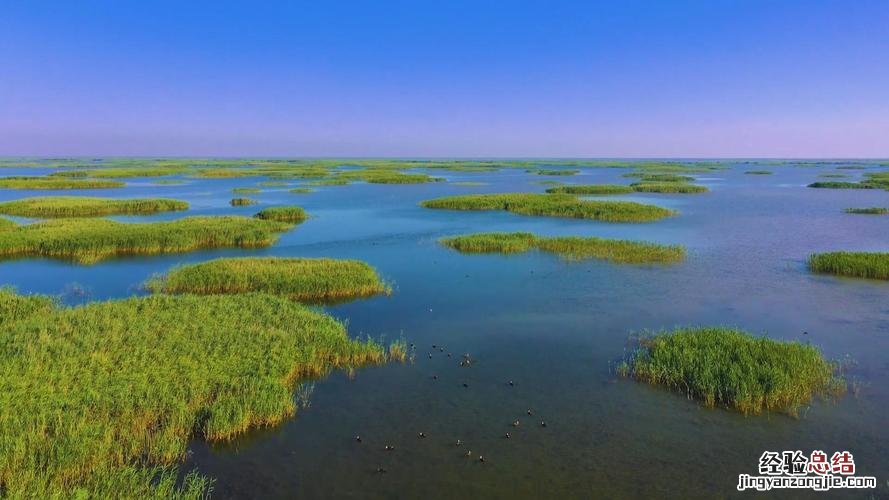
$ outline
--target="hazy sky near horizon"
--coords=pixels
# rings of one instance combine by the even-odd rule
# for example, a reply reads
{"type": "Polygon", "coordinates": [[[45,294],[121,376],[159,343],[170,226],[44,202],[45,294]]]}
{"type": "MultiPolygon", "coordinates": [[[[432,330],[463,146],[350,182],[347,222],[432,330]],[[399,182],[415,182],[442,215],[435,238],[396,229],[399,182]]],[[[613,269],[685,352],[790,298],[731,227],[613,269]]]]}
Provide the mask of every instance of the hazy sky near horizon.
{"type": "Polygon", "coordinates": [[[889,0],[820,1],[482,1],[399,2],[395,1],[290,2],[282,1],[151,2],[6,0],[0,3],[0,155],[185,155],[372,156],[889,157],[889,0]]]}

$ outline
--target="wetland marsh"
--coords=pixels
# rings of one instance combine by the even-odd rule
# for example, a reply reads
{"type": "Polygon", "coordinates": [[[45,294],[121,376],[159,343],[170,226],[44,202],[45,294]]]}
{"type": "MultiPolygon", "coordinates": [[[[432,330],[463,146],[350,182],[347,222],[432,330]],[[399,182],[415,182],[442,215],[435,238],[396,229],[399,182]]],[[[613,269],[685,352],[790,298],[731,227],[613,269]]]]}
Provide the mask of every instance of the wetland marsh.
{"type": "Polygon", "coordinates": [[[886,411],[889,402],[888,217],[851,216],[846,209],[878,214],[887,205],[886,162],[785,161],[437,160],[30,159],[0,161],[0,272],[0,325],[4,326],[0,348],[0,493],[9,496],[121,492],[153,499],[181,494],[217,498],[367,497],[372,498],[710,497],[733,497],[739,473],[754,473],[763,450],[850,450],[861,474],[878,477],[877,497],[889,495],[886,411]],[[840,170],[857,189],[809,189],[821,176],[840,170]],[[562,171],[558,185],[541,184],[541,171],[562,171]],[[253,204],[232,204],[232,193],[249,194],[253,204]]]}

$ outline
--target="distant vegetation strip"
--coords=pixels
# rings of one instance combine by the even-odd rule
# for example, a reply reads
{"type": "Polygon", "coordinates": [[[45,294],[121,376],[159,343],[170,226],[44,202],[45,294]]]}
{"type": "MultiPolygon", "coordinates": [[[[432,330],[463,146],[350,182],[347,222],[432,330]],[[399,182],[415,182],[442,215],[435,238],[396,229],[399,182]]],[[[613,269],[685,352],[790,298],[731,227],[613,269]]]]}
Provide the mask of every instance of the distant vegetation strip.
{"type": "Polygon", "coordinates": [[[758,414],[764,411],[780,412],[795,416],[801,407],[808,405],[815,396],[831,397],[844,393],[845,384],[838,374],[838,365],[825,359],[818,349],[810,345],[797,342],[784,342],[752,335],[741,330],[721,327],[697,327],[679,329],[641,338],[638,349],[616,367],[618,373],[642,382],[663,386],[702,402],[707,406],[728,408],[747,414],[758,414]]]}
{"type": "Polygon", "coordinates": [[[332,301],[336,302],[381,294],[391,293],[391,287],[383,282],[374,268],[362,261],[319,258],[290,258],[266,257],[262,258],[224,258],[175,268],[164,276],[152,279],[148,284],[151,290],[159,293],[220,294],[236,294],[252,292],[260,292],[282,295],[294,300],[317,303],[332,301]]]}
{"type": "Polygon", "coordinates": [[[121,187],[125,185],[124,182],[108,180],[86,179],[77,179],[45,176],[43,177],[36,176],[30,177],[4,177],[0,178],[0,188],[28,190],[58,190],[81,189],[101,189],[121,187]]]}
{"type": "Polygon", "coordinates": [[[305,381],[322,376],[334,369],[348,369],[406,359],[405,343],[395,342],[387,349],[374,340],[351,340],[343,323],[286,298],[267,294],[151,296],[92,303],[72,308],[59,306],[49,297],[19,295],[6,289],[0,291],[0,329],[3,333],[0,358],[0,436],[0,482],[3,498],[206,498],[212,479],[193,472],[179,476],[175,467],[187,457],[190,440],[227,441],[255,427],[272,426],[295,414],[300,406],[293,390],[305,381]]]}
{"type": "Polygon", "coordinates": [[[467,210],[504,210],[523,215],[579,218],[615,222],[643,222],[652,221],[675,215],[674,211],[657,206],[625,201],[582,200],[573,195],[528,193],[507,193],[503,194],[478,194],[446,197],[423,201],[420,206],[436,209],[467,210]]]}
{"type": "Polygon", "coordinates": [[[177,253],[206,248],[237,247],[248,248],[269,246],[276,241],[280,233],[291,228],[293,224],[250,217],[188,217],[173,221],[134,223],[126,223],[103,219],[57,219],[25,225],[20,225],[0,231],[0,260],[27,257],[49,257],[70,260],[83,264],[90,264],[113,256],[177,253]]]}
{"type": "Polygon", "coordinates": [[[684,259],[686,252],[683,246],[668,246],[645,242],[606,239],[594,237],[549,237],[537,236],[531,233],[516,232],[514,233],[479,233],[445,238],[439,241],[444,245],[466,253],[522,253],[534,249],[556,254],[563,258],[571,260],[601,259],[619,263],[636,264],[658,263],[667,264],[678,262],[684,259]]]}
{"type": "Polygon", "coordinates": [[[868,207],[864,208],[849,208],[845,209],[845,212],[851,214],[859,214],[880,215],[889,214],[889,208],[883,207],[868,207]]]}
{"type": "Polygon", "coordinates": [[[831,274],[843,276],[885,280],[889,280],[889,252],[856,252],[836,251],[838,252],[817,253],[810,256],[808,260],[808,266],[814,272],[831,274]]]}
{"type": "Polygon", "coordinates": [[[189,206],[187,202],[170,199],[123,199],[84,197],[33,197],[0,203],[0,214],[26,217],[43,218],[76,217],[86,217],[90,216],[151,214],[161,212],[186,210],[189,206]]]}

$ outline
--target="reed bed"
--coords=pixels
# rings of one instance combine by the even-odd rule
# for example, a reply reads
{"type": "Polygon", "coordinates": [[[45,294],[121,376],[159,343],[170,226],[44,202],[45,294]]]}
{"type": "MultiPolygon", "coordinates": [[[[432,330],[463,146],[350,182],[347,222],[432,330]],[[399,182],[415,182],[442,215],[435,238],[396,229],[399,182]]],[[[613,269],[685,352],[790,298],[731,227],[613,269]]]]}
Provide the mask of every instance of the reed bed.
{"type": "Polygon", "coordinates": [[[682,175],[665,173],[630,172],[632,173],[623,174],[623,177],[638,178],[640,182],[654,182],[658,183],[663,182],[668,182],[689,183],[695,181],[694,177],[682,175]]]}
{"type": "Polygon", "coordinates": [[[187,252],[203,248],[237,247],[252,248],[269,246],[277,240],[279,233],[291,229],[293,224],[255,218],[230,216],[226,217],[188,217],[173,221],[134,223],[126,223],[103,219],[59,219],[18,226],[0,232],[0,260],[28,257],[48,257],[69,260],[82,264],[91,264],[114,256],[141,255],[187,252]]]}
{"type": "Polygon", "coordinates": [[[889,252],[851,252],[839,251],[837,252],[817,253],[810,256],[808,260],[808,266],[814,272],[843,276],[885,280],[889,280],[889,252]]]}
{"type": "Polygon", "coordinates": [[[234,198],[230,200],[230,206],[246,206],[253,205],[257,204],[257,201],[253,199],[244,197],[240,197],[238,198],[234,198]]]}
{"type": "Polygon", "coordinates": [[[289,193],[296,194],[306,194],[310,193],[314,191],[312,188],[302,187],[298,188],[294,188],[289,190],[289,193]]]}
{"type": "Polygon", "coordinates": [[[635,192],[656,193],[694,194],[701,193],[705,193],[709,191],[707,187],[699,185],[676,182],[640,182],[629,185],[635,192]]]}
{"type": "Polygon", "coordinates": [[[537,175],[552,176],[569,176],[578,174],[581,170],[573,169],[537,169],[528,171],[537,175]]]}
{"type": "Polygon", "coordinates": [[[112,215],[128,215],[151,214],[161,212],[187,210],[189,206],[187,202],[170,199],[119,199],[88,197],[33,197],[0,203],[0,213],[8,215],[39,218],[82,217],[112,215]]]}
{"type": "Polygon", "coordinates": [[[126,184],[120,181],[89,179],[70,178],[46,176],[19,176],[17,177],[4,177],[0,178],[0,188],[10,189],[33,190],[59,190],[82,189],[101,189],[121,187],[126,184]]]}
{"type": "Polygon", "coordinates": [[[523,215],[577,218],[598,220],[612,222],[644,222],[657,220],[674,215],[674,211],[653,205],[622,201],[581,200],[570,194],[507,193],[505,194],[483,194],[446,197],[423,201],[420,206],[436,209],[465,210],[504,210],[523,215]]]}
{"type": "Polygon", "coordinates": [[[188,174],[192,172],[192,168],[183,165],[171,166],[156,166],[144,165],[146,166],[126,167],[114,167],[90,169],[64,170],[54,172],[51,176],[66,177],[116,178],[157,177],[188,174]]]}
{"type": "Polygon", "coordinates": [[[234,188],[233,187],[232,192],[236,194],[257,194],[262,192],[262,190],[258,188],[253,188],[241,187],[239,188],[234,188]]]}
{"type": "Polygon", "coordinates": [[[875,186],[866,183],[834,181],[817,181],[808,185],[809,188],[832,189],[874,189],[875,186]]]}
{"type": "Polygon", "coordinates": [[[844,209],[845,213],[854,214],[881,215],[889,214],[889,208],[883,207],[867,207],[865,208],[850,208],[844,209]]]}
{"type": "MultiPolygon", "coordinates": [[[[252,428],[275,425],[297,412],[293,391],[298,384],[337,369],[348,369],[390,361],[388,351],[374,340],[351,340],[343,323],[283,297],[266,294],[195,296],[158,295],[93,303],[73,308],[61,307],[48,297],[19,295],[7,289],[0,291],[0,328],[3,337],[0,358],[0,492],[8,498],[204,498],[212,480],[191,472],[179,483],[175,466],[185,459],[190,438],[226,442],[252,428]]],[[[407,352],[402,342],[395,343],[390,350],[396,360],[407,352]]]]}
{"type": "Polygon", "coordinates": [[[479,233],[440,239],[441,244],[465,253],[523,253],[534,249],[555,254],[567,260],[601,259],[617,263],[634,264],[670,264],[682,261],[686,253],[683,246],[668,246],[645,242],[605,239],[594,237],[543,237],[524,232],[512,233],[479,233]]]}
{"type": "Polygon", "coordinates": [[[288,186],[288,183],[283,181],[265,181],[263,182],[259,182],[258,184],[259,186],[268,187],[284,187],[288,186]]]}
{"type": "Polygon", "coordinates": [[[664,386],[701,402],[708,407],[722,407],[739,411],[745,414],[758,414],[764,411],[785,413],[794,416],[816,396],[826,397],[840,395],[845,389],[845,384],[839,377],[837,364],[827,361],[818,349],[810,345],[797,342],[782,342],[763,337],[757,337],[740,330],[721,327],[697,327],[693,328],[681,328],[641,339],[639,347],[617,368],[619,374],[647,383],[664,386]]]}
{"type": "Polygon", "coordinates": [[[743,172],[747,175],[769,175],[773,174],[773,172],[769,170],[750,170],[743,172]]]}
{"type": "Polygon", "coordinates": [[[564,185],[547,189],[546,193],[561,194],[584,195],[602,195],[625,194],[634,192],[634,189],[630,186],[618,184],[597,184],[593,185],[564,185]]]}
{"type": "Polygon", "coordinates": [[[319,258],[223,258],[175,268],[164,276],[154,278],[148,282],[148,288],[157,293],[186,294],[239,294],[251,292],[260,292],[286,296],[292,300],[315,303],[340,302],[358,298],[391,293],[391,287],[383,282],[374,268],[362,261],[319,258]]]}
{"type": "Polygon", "coordinates": [[[279,207],[271,207],[263,209],[254,216],[260,219],[294,223],[300,223],[307,219],[308,215],[301,207],[295,206],[283,206],[279,207]]]}

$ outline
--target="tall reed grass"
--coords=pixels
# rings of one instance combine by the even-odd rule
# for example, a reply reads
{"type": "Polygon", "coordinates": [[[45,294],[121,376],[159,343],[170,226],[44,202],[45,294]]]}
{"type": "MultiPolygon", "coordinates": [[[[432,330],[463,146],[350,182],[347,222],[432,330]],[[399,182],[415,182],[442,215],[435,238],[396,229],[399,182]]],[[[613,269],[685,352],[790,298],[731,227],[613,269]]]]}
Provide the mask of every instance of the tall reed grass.
{"type": "Polygon", "coordinates": [[[0,213],[8,215],[39,218],[82,217],[112,215],[128,215],[149,214],[167,211],[179,211],[188,209],[188,203],[177,200],[160,198],[156,199],[121,199],[86,197],[32,197],[0,203],[0,213]]]}

